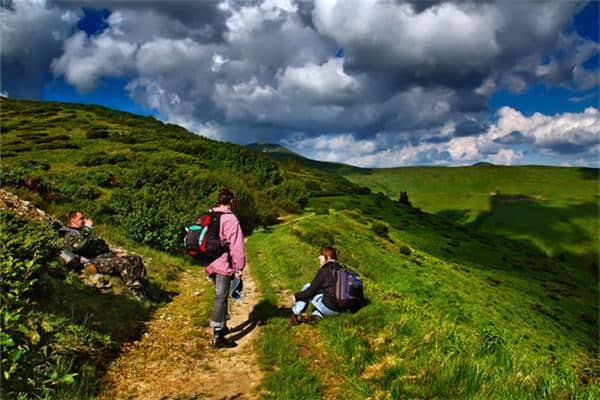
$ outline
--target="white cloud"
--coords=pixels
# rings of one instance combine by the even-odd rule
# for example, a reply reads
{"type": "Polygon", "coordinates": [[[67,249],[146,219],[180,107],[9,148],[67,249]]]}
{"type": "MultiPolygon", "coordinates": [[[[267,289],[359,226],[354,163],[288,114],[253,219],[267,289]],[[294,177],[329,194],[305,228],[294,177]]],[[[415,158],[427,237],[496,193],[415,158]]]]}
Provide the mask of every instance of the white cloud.
{"type": "Polygon", "coordinates": [[[225,36],[229,42],[234,42],[240,40],[246,40],[255,32],[261,30],[267,21],[276,21],[285,18],[285,13],[295,13],[298,9],[296,5],[290,0],[267,0],[260,3],[256,6],[244,6],[240,8],[234,7],[229,0],[221,4],[221,9],[232,12],[226,23],[228,30],[225,36]]]}
{"type": "MultiPolygon", "coordinates": [[[[418,66],[427,69],[443,66],[455,67],[460,59],[461,68],[465,69],[487,65],[500,51],[495,35],[504,21],[494,7],[485,5],[479,6],[463,6],[452,3],[445,3],[430,8],[420,13],[415,12],[409,4],[399,4],[392,2],[368,0],[316,0],[313,12],[313,19],[319,32],[336,40],[341,46],[366,53],[377,54],[377,57],[356,61],[362,64],[374,65],[383,63],[385,67],[413,68],[418,66]]],[[[348,52],[351,58],[353,52],[348,52]]]]}
{"type": "MultiPolygon", "coordinates": [[[[509,107],[505,107],[498,111],[498,121],[490,126],[487,131],[478,136],[456,137],[440,143],[430,143],[426,142],[408,143],[403,140],[395,142],[387,140],[387,135],[380,134],[371,139],[358,139],[351,134],[326,135],[310,138],[298,138],[281,142],[293,149],[312,158],[338,162],[343,162],[365,167],[389,167],[403,165],[434,164],[443,165],[468,165],[481,161],[510,165],[518,164],[528,161],[523,147],[514,147],[498,143],[497,140],[507,136],[516,130],[533,141],[524,141],[523,145],[527,147],[531,157],[559,162],[561,151],[571,152],[575,150],[584,155],[578,158],[577,165],[597,165],[600,153],[600,110],[591,107],[580,113],[566,113],[548,116],[537,113],[529,117],[509,107]]],[[[453,128],[453,124],[449,123],[439,129],[448,132],[453,128]]]]}
{"type": "MultiPolygon", "coordinates": [[[[161,120],[180,123],[194,131],[240,143],[262,140],[277,142],[290,133],[302,133],[304,150],[328,159],[342,157],[362,165],[386,165],[420,163],[456,164],[487,160],[513,164],[529,154],[577,154],[588,160],[598,134],[596,113],[526,116],[511,108],[499,110],[497,122],[488,127],[490,96],[502,89],[525,92],[533,83],[573,90],[573,102],[582,98],[582,90],[593,91],[598,85],[598,71],[582,67],[589,58],[598,54],[598,43],[580,38],[571,28],[573,14],[579,5],[569,2],[476,2],[468,1],[411,3],[388,0],[316,0],[314,4],[291,0],[192,2],[175,5],[165,2],[136,2],[100,0],[94,4],[111,9],[104,32],[89,36],[74,27],[87,0],[57,0],[49,5],[42,1],[14,2],[16,11],[2,9],[2,91],[18,92],[4,83],[14,80],[21,89],[29,80],[5,78],[16,76],[13,70],[30,68],[28,63],[15,64],[12,70],[4,68],[10,57],[39,64],[42,77],[53,59],[52,72],[82,91],[92,90],[106,77],[128,77],[127,91],[138,105],[155,109],[161,120]],[[37,62],[28,52],[46,54],[46,62],[37,62]],[[345,48],[345,59],[332,58],[339,46],[345,48]],[[29,37],[40,46],[26,43],[29,37]],[[45,53],[42,44],[53,51],[45,53]]],[[[297,138],[290,142],[300,146],[297,138]]]]}
{"type": "Polygon", "coordinates": [[[359,89],[359,84],[358,80],[346,74],[343,69],[343,59],[339,58],[333,58],[321,65],[317,65],[313,63],[309,63],[301,67],[295,67],[289,66],[278,76],[279,88],[283,91],[292,94],[298,91],[305,95],[314,96],[321,98],[329,98],[332,102],[345,96],[355,94],[359,89]]]}
{"type": "Polygon", "coordinates": [[[88,38],[85,33],[80,31],[66,40],[64,52],[62,56],[52,62],[51,68],[55,74],[65,76],[66,81],[75,86],[79,91],[86,92],[95,88],[102,76],[120,76],[133,67],[133,58],[138,46],[125,40],[117,40],[106,32],[96,37],[88,38]]]}
{"type": "Polygon", "coordinates": [[[552,148],[559,152],[562,146],[565,150],[583,147],[596,144],[600,141],[600,110],[590,107],[581,113],[565,113],[552,116],[547,116],[540,113],[535,113],[529,118],[520,112],[509,107],[503,107],[498,112],[499,119],[496,125],[491,127],[488,134],[491,139],[500,139],[516,131],[520,132],[526,137],[532,138],[536,146],[552,148]]]}
{"type": "Polygon", "coordinates": [[[512,165],[519,162],[523,160],[524,157],[522,152],[519,152],[512,149],[500,149],[497,153],[492,155],[488,157],[488,161],[489,161],[495,164],[512,165]]]}
{"type": "Polygon", "coordinates": [[[229,59],[223,57],[222,55],[218,54],[214,54],[212,57],[212,63],[211,70],[214,72],[219,72],[221,69],[223,65],[230,61],[229,59]]]}
{"type": "Polygon", "coordinates": [[[191,69],[202,66],[206,67],[209,63],[209,57],[212,51],[212,46],[203,46],[188,38],[181,39],[155,38],[154,40],[146,42],[140,46],[139,50],[136,55],[136,67],[139,74],[143,76],[158,74],[174,74],[180,78],[182,71],[186,73],[191,69]]]}

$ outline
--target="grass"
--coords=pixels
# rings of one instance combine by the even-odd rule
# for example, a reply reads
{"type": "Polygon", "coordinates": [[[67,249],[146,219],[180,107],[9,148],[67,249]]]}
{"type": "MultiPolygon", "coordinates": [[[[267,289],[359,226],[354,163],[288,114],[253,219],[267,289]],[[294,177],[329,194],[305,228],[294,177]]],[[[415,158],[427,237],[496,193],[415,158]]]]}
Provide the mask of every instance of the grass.
{"type": "Polygon", "coordinates": [[[597,268],[597,262],[600,252],[600,206],[599,202],[600,190],[599,169],[532,166],[505,167],[500,166],[479,167],[415,167],[360,170],[356,169],[339,171],[346,177],[355,183],[369,187],[374,192],[381,192],[393,199],[397,199],[401,190],[408,192],[410,200],[414,206],[476,229],[530,242],[543,251],[553,256],[559,256],[583,268],[597,268]]]}
{"type": "MultiPolygon", "coordinates": [[[[345,168],[340,172],[382,194],[369,194],[341,177],[304,167],[300,161],[287,159],[278,164],[281,182],[253,176],[250,166],[260,165],[264,174],[272,173],[272,164],[233,145],[218,153],[219,144],[157,121],[92,106],[2,100],[2,184],[62,219],[70,209],[78,208],[95,217],[98,231],[108,242],[141,255],[148,269],[153,292],[164,305],[177,293],[181,272],[190,271],[195,278],[203,273],[183,258],[158,251],[142,243],[150,235],[155,246],[165,249],[165,226],[175,227],[207,202],[214,185],[232,184],[247,194],[243,218],[248,228],[264,226],[248,236],[248,257],[264,298],[254,309],[254,316],[263,326],[258,357],[266,373],[263,387],[266,398],[391,399],[414,398],[513,399],[595,398],[599,397],[598,292],[598,211],[597,170],[535,167],[425,168],[374,171],[345,168]],[[284,305],[315,274],[319,247],[333,244],[341,250],[341,262],[358,271],[365,282],[369,305],[358,312],[325,320],[316,326],[289,326],[284,305]],[[265,227],[276,200],[277,208],[298,211],[277,226],[265,227]],[[407,191],[413,204],[428,212],[394,203],[400,189],[407,191]],[[180,202],[192,182],[198,198],[180,202]],[[241,171],[230,166],[247,158],[241,171]],[[211,162],[222,162],[217,172],[211,162]]],[[[56,398],[83,398],[93,396],[103,369],[124,343],[139,335],[140,324],[150,318],[154,308],[134,301],[118,286],[112,294],[91,291],[72,278],[47,278],[38,317],[60,331],[56,349],[71,349],[74,356],[61,359],[56,374],[80,368],[74,383],[56,390],[56,398]]],[[[205,326],[212,300],[210,295],[180,306],[194,308],[193,324],[205,326]]]]}
{"type": "Polygon", "coordinates": [[[271,348],[273,340],[284,340],[288,359],[268,358],[268,364],[275,377],[289,365],[308,362],[307,372],[318,377],[323,388],[322,397],[351,399],[374,398],[516,398],[592,398],[600,394],[598,380],[597,283],[525,244],[492,235],[482,234],[400,205],[376,195],[312,199],[309,207],[317,209],[329,208],[329,214],[308,216],[266,232],[252,234],[248,243],[249,257],[263,292],[280,302],[311,279],[315,272],[321,238],[325,237],[340,249],[342,262],[357,270],[364,279],[370,304],[358,312],[324,320],[315,327],[290,327],[282,317],[269,320],[263,335],[263,347],[271,348]],[[371,230],[372,223],[389,224],[388,239],[371,230]],[[504,260],[528,260],[517,266],[504,260]],[[452,243],[447,252],[440,249],[442,243],[452,243]],[[399,251],[402,246],[410,248],[409,255],[399,251]]]}

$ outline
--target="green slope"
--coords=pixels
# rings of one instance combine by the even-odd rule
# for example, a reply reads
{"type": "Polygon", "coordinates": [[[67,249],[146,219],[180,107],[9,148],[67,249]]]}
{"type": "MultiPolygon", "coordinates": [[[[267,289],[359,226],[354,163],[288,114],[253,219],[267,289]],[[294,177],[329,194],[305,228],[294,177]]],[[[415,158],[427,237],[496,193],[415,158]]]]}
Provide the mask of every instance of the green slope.
{"type": "Polygon", "coordinates": [[[252,235],[248,243],[250,259],[267,299],[260,305],[266,325],[262,341],[262,361],[268,372],[265,384],[272,398],[301,399],[337,398],[350,399],[458,398],[463,399],[586,399],[598,396],[598,291],[597,282],[526,244],[452,224],[445,219],[409,208],[377,195],[314,198],[309,204],[314,211],[267,232],[252,235]],[[328,319],[315,326],[290,327],[285,314],[278,306],[310,280],[316,271],[319,247],[325,244],[332,244],[340,248],[341,262],[359,271],[365,282],[369,305],[355,314],[328,319]]]}
{"type": "Polygon", "coordinates": [[[597,270],[600,253],[600,177],[599,169],[570,167],[530,166],[498,166],[483,162],[469,167],[411,167],[368,169],[307,159],[280,146],[264,145],[252,145],[276,159],[282,159],[344,177],[357,184],[382,193],[394,200],[398,200],[400,191],[407,192],[413,206],[485,232],[500,234],[512,238],[528,241],[549,254],[568,261],[578,268],[597,270]]]}
{"type": "MultiPolygon", "coordinates": [[[[384,195],[370,194],[340,176],[306,167],[300,159],[277,161],[242,147],[203,139],[178,127],[100,107],[1,100],[1,184],[61,217],[71,208],[81,208],[92,214],[104,236],[145,256],[154,288],[168,302],[181,271],[192,267],[185,259],[156,250],[177,253],[179,229],[189,218],[211,202],[219,185],[230,185],[241,197],[239,213],[248,233],[248,256],[264,296],[253,312],[253,318],[264,324],[258,350],[265,371],[264,396],[275,399],[456,398],[472,399],[595,398],[599,396],[600,363],[598,359],[598,281],[594,271],[574,269],[556,258],[549,258],[537,246],[455,224],[445,218],[400,205],[384,195]],[[341,261],[358,271],[365,281],[369,305],[355,314],[329,319],[316,326],[290,327],[287,320],[289,297],[314,275],[319,247],[331,243],[341,249],[341,261]],[[299,212],[284,223],[272,225],[278,213],[299,212]]],[[[23,336],[17,323],[8,332],[39,353],[50,352],[45,360],[2,353],[3,371],[10,362],[20,365],[38,385],[35,394],[51,397],[64,389],[66,394],[56,398],[80,398],[93,395],[103,362],[108,362],[125,340],[123,332],[137,332],[131,325],[150,317],[148,307],[133,303],[125,296],[93,295],[66,278],[49,276],[48,254],[37,260],[40,270],[46,270],[32,298],[46,303],[41,319],[37,308],[23,318],[28,330],[42,332],[42,338],[23,336]],[[101,300],[120,317],[109,321],[96,307],[101,300]],[[25,360],[41,361],[40,374],[26,368],[25,360]],[[69,379],[74,377],[76,388],[65,390],[69,379]],[[61,336],[61,326],[68,326],[72,334],[61,336]],[[100,355],[93,351],[93,346],[108,347],[100,355]],[[84,367],[78,376],[60,379],[84,367]]],[[[39,227],[30,228],[17,217],[2,214],[0,232],[24,236],[11,250],[24,276],[13,274],[13,261],[2,257],[2,283],[17,286],[28,283],[27,257],[35,257],[36,238],[51,234],[39,227]]],[[[520,192],[506,202],[532,201],[546,192],[520,192]]],[[[201,298],[198,313],[205,317],[211,298],[201,298]]],[[[2,315],[17,310],[2,298],[2,315]]],[[[424,209],[410,189],[404,187],[415,204],[424,209]]],[[[512,193],[500,186],[501,195],[512,193]]]]}
{"type": "Polygon", "coordinates": [[[541,249],[555,256],[562,256],[586,268],[597,259],[600,252],[600,185],[598,169],[533,166],[479,166],[475,167],[422,167],[375,169],[345,176],[354,182],[367,186],[376,192],[381,192],[396,200],[400,191],[406,191],[413,205],[431,213],[437,214],[480,230],[531,241],[541,249]]]}
{"type": "Polygon", "coordinates": [[[248,231],[257,226],[273,223],[278,214],[297,210],[306,204],[309,195],[319,193],[338,194],[358,192],[360,188],[341,177],[323,179],[323,173],[307,168],[283,168],[267,156],[238,145],[218,142],[193,134],[178,126],[162,123],[151,117],[141,117],[96,106],[46,102],[20,101],[1,99],[1,119],[0,154],[2,161],[0,176],[3,185],[11,188],[43,208],[56,213],[61,219],[73,207],[84,209],[100,222],[109,220],[123,227],[134,238],[168,251],[178,250],[180,228],[201,210],[213,204],[219,186],[229,186],[237,193],[242,225],[248,231]]]}

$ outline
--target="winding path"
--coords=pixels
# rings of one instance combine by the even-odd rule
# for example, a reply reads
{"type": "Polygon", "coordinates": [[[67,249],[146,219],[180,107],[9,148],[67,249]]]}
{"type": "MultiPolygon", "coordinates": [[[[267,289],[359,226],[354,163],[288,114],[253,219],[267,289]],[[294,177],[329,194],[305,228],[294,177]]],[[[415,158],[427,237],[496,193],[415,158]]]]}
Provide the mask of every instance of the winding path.
{"type": "Polygon", "coordinates": [[[202,270],[185,271],[180,277],[180,294],[175,297],[172,302],[157,310],[153,319],[147,322],[145,332],[139,340],[124,348],[122,353],[110,366],[101,385],[102,390],[97,399],[205,399],[238,400],[255,399],[259,397],[258,388],[262,375],[256,359],[255,343],[261,327],[250,320],[249,316],[260,297],[248,265],[244,274],[244,297],[238,301],[229,300],[231,319],[228,324],[233,331],[228,337],[237,341],[239,347],[214,351],[210,346],[212,332],[209,328],[196,326],[192,321],[196,316],[199,298],[212,290],[212,285],[201,281],[206,279],[202,270]]]}

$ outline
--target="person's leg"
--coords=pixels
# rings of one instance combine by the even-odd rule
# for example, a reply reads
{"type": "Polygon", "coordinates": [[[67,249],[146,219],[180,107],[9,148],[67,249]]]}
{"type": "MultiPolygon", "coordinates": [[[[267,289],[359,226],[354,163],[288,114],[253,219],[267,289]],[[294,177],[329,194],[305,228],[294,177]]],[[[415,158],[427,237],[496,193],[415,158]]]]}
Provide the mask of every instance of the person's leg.
{"type": "MultiPolygon", "coordinates": [[[[302,313],[306,310],[308,303],[304,301],[295,301],[295,302],[291,309],[292,313],[290,316],[290,321],[292,325],[296,325],[300,323],[301,321],[301,317],[302,313]]],[[[308,283],[303,286],[302,291],[306,290],[311,285],[308,283]]]]}
{"type": "Polygon", "coordinates": [[[329,316],[338,315],[339,313],[328,308],[323,302],[323,294],[317,294],[311,301],[315,308],[312,315],[321,318],[325,316],[329,316]]]}
{"type": "Polygon", "coordinates": [[[216,274],[214,275],[215,293],[215,299],[214,308],[210,324],[211,328],[223,328],[225,324],[227,312],[227,303],[230,283],[232,282],[232,277],[227,275],[216,274]]]}
{"type": "Polygon", "coordinates": [[[214,329],[213,348],[232,347],[236,346],[235,342],[225,339],[226,327],[227,303],[229,291],[229,287],[233,277],[227,275],[215,274],[213,280],[215,288],[215,301],[213,313],[210,322],[210,326],[214,329]]]}
{"type": "Polygon", "coordinates": [[[140,256],[134,255],[126,255],[128,256],[117,257],[113,257],[111,262],[114,266],[114,270],[119,274],[122,280],[129,290],[135,294],[138,298],[145,299],[151,298],[149,288],[149,284],[147,280],[147,272],[140,256]]]}

